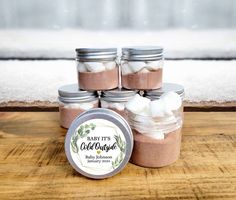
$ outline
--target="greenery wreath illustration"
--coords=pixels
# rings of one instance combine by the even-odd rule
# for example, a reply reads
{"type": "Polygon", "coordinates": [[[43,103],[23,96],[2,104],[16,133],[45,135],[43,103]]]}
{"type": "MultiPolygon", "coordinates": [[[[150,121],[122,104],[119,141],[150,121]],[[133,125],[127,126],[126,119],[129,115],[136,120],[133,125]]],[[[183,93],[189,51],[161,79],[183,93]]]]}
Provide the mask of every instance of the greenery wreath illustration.
{"type": "MultiPolygon", "coordinates": [[[[79,149],[77,145],[77,142],[78,140],[83,138],[90,134],[94,129],[95,131],[96,125],[93,123],[88,123],[90,124],[81,125],[80,127],[74,135],[72,136],[71,141],[71,147],[73,152],[77,154],[79,153],[79,149]]],[[[116,141],[117,145],[120,150],[120,152],[119,154],[113,162],[112,160],[112,168],[114,169],[118,167],[121,163],[123,161],[126,149],[126,142],[122,140],[120,135],[118,134],[116,135],[114,135],[114,137],[116,141]]]]}
{"type": "Polygon", "coordinates": [[[87,136],[91,131],[95,130],[96,126],[95,124],[91,123],[89,124],[81,125],[80,127],[74,135],[72,136],[71,140],[71,144],[72,150],[74,153],[78,153],[79,151],[79,149],[77,145],[77,141],[81,138],[81,139],[87,136]]]}
{"type": "Polygon", "coordinates": [[[114,169],[120,165],[124,158],[125,153],[126,149],[126,145],[125,141],[122,140],[120,136],[121,135],[114,135],[114,137],[116,141],[117,145],[120,150],[120,154],[116,157],[115,161],[112,161],[112,165],[113,169],[114,169]]]}

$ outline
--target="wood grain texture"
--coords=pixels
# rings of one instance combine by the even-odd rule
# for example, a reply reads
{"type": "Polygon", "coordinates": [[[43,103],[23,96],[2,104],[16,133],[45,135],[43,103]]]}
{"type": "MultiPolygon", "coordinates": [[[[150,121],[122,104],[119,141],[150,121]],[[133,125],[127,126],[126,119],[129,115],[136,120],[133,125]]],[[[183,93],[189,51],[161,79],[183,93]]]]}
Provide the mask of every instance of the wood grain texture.
{"type": "Polygon", "coordinates": [[[64,152],[64,138],[67,131],[59,127],[58,122],[58,113],[39,113],[10,112],[6,113],[0,113],[0,199],[115,199],[236,199],[236,112],[212,113],[205,113],[197,112],[185,113],[185,121],[183,129],[183,135],[181,157],[177,162],[167,167],[156,169],[152,169],[139,167],[129,163],[122,172],[111,178],[103,180],[92,180],[84,177],[74,171],[67,161],[64,152]]]}

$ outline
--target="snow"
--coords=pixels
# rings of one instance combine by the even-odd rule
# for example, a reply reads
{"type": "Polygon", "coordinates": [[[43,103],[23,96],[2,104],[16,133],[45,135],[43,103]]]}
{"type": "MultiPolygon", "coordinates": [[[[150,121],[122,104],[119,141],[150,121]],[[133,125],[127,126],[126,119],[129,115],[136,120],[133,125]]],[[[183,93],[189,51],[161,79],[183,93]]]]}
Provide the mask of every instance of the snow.
{"type": "Polygon", "coordinates": [[[165,53],[167,58],[191,58],[195,57],[202,58],[209,57],[216,58],[220,57],[229,58],[236,58],[236,29],[194,30],[177,29],[171,30],[149,31],[130,31],[126,30],[112,31],[96,31],[74,30],[29,30],[22,29],[18,30],[0,30],[0,57],[4,58],[15,57],[23,58],[27,57],[46,58],[74,58],[75,54],[74,49],[78,47],[85,47],[90,46],[94,47],[99,46],[111,46],[120,47],[130,45],[160,45],[165,47],[165,53]]]}
{"type": "Polygon", "coordinates": [[[166,64],[164,68],[164,81],[169,82],[175,82],[184,85],[186,94],[186,100],[191,102],[210,101],[223,102],[236,101],[236,60],[228,61],[201,61],[183,60],[181,61],[166,61],[166,64]]]}
{"type": "MultiPolygon", "coordinates": [[[[11,101],[23,101],[27,102],[40,101],[48,101],[53,102],[57,101],[57,90],[61,85],[75,83],[77,82],[77,75],[74,61],[66,60],[32,61],[7,60],[9,61],[0,61],[0,103],[11,101]]],[[[184,85],[186,92],[186,100],[193,102],[208,101],[226,102],[227,101],[236,101],[236,60],[226,61],[207,61],[185,60],[179,61],[165,61],[164,70],[164,82],[175,82],[184,85]]]]}
{"type": "Polygon", "coordinates": [[[57,98],[57,89],[62,85],[75,83],[77,80],[76,68],[73,61],[0,61],[0,102],[15,101],[21,101],[32,102],[37,100],[42,101],[49,101],[54,102],[57,98]]]}

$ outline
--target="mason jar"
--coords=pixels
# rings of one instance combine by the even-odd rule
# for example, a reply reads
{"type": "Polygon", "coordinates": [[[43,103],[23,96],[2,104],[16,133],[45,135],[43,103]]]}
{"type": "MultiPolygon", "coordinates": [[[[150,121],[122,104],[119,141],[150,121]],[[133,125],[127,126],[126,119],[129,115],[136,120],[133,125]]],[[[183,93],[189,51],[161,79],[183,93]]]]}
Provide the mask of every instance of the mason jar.
{"type": "Polygon", "coordinates": [[[61,126],[65,128],[69,128],[73,120],[79,115],[83,112],[88,110],[92,108],[97,108],[99,103],[97,92],[92,92],[81,90],[78,89],[78,85],[76,84],[69,84],[71,85],[66,85],[59,88],[58,91],[59,96],[58,98],[59,104],[60,124],[61,126]]]}
{"type": "Polygon", "coordinates": [[[121,67],[121,81],[122,87],[129,89],[147,90],[152,89],[159,89],[162,85],[162,79],[163,57],[163,48],[157,46],[147,47],[128,47],[122,48],[121,67]]]}
{"type": "MultiPolygon", "coordinates": [[[[183,103],[180,97],[176,98],[177,93],[172,91],[167,87],[163,87],[168,89],[166,90],[162,88],[161,92],[159,94],[159,99],[152,98],[149,104],[153,104],[155,109],[153,112],[155,115],[142,114],[138,113],[134,113],[129,110],[126,110],[128,123],[129,123],[132,129],[134,138],[134,147],[133,152],[131,158],[131,162],[137,165],[145,167],[161,167],[169,165],[177,161],[180,155],[181,141],[181,131],[183,123],[183,103]]],[[[184,91],[182,87],[178,94],[183,97],[184,91]]],[[[156,98],[158,96],[156,91],[155,96],[156,98]]],[[[146,95],[149,94],[151,93],[146,92],[146,95]]]]}
{"type": "Polygon", "coordinates": [[[125,118],[126,118],[125,109],[125,104],[131,99],[132,99],[137,92],[138,91],[132,90],[120,89],[117,89],[113,90],[103,91],[101,94],[101,98],[100,100],[102,109],[103,108],[107,108],[112,110],[116,112],[125,118]]]}
{"type": "Polygon", "coordinates": [[[80,89],[87,90],[108,90],[113,89],[118,87],[119,81],[119,73],[118,66],[116,61],[117,57],[117,48],[76,48],[77,57],[76,59],[77,63],[78,79],[80,89]]]}

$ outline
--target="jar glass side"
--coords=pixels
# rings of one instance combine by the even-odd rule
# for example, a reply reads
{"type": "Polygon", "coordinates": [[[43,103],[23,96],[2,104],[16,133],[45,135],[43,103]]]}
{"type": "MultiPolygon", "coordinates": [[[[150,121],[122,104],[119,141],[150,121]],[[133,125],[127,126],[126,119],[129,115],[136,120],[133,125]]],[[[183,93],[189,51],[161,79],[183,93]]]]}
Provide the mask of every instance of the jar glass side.
{"type": "Polygon", "coordinates": [[[118,85],[119,79],[119,70],[117,62],[115,60],[109,61],[101,61],[97,60],[89,61],[90,62],[86,61],[77,60],[77,66],[78,78],[79,86],[81,89],[88,90],[107,90],[117,88],[119,84],[118,85]]]}
{"type": "Polygon", "coordinates": [[[92,108],[98,108],[99,102],[99,101],[100,100],[96,99],[92,101],[83,102],[71,103],[66,103],[59,100],[59,105],[60,121],[60,125],[65,128],[69,128],[72,122],[77,116],[83,112],[92,108]]]}
{"type": "Polygon", "coordinates": [[[126,102],[113,101],[111,102],[112,101],[107,101],[103,99],[100,100],[101,104],[102,109],[103,108],[107,108],[112,110],[116,112],[125,118],[126,118],[125,106],[126,102]]]}
{"type": "Polygon", "coordinates": [[[183,105],[179,109],[173,110],[169,114],[162,117],[155,117],[142,115],[133,113],[127,110],[125,110],[127,117],[127,119],[132,129],[134,137],[134,143],[135,143],[131,159],[131,162],[137,165],[147,167],[161,167],[169,165],[177,161],[180,155],[181,143],[182,133],[181,133],[183,121],[183,105]]]}
{"type": "Polygon", "coordinates": [[[147,136],[155,138],[155,137],[159,138],[158,134],[165,136],[174,131],[182,127],[183,121],[183,109],[182,105],[179,109],[175,110],[172,111],[173,114],[168,116],[158,117],[147,116],[138,114],[135,114],[127,110],[124,111],[126,112],[128,119],[129,123],[132,129],[134,129],[140,133],[147,136]]]}
{"type": "Polygon", "coordinates": [[[159,60],[145,61],[146,60],[140,61],[133,61],[125,60],[121,61],[121,82],[123,87],[129,89],[138,89],[142,90],[149,89],[157,89],[161,87],[162,85],[163,62],[163,58],[159,60]]]}

